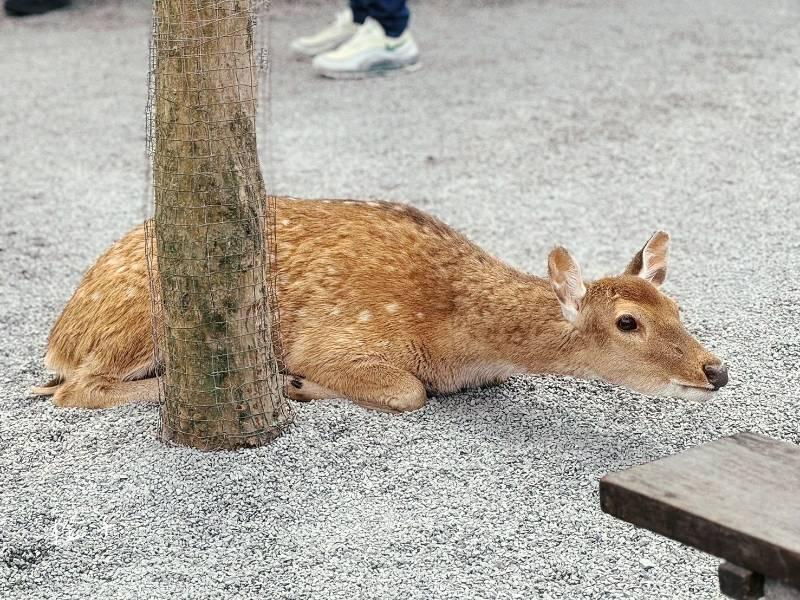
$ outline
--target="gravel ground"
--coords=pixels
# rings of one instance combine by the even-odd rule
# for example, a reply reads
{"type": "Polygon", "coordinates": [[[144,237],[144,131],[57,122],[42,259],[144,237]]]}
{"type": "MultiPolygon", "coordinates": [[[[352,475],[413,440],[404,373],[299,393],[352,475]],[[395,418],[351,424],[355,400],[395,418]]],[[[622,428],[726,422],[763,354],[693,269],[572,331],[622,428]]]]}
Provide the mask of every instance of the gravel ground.
{"type": "Polygon", "coordinates": [[[571,247],[590,277],[619,270],[656,227],[666,228],[674,239],[668,291],[680,300],[691,329],[730,364],[732,383],[708,405],[652,398],[604,385],[550,377],[517,377],[506,385],[432,400],[423,412],[400,417],[369,412],[339,400],[298,406],[295,428],[269,447],[245,452],[208,454],[164,447],[155,438],[157,409],[137,405],[106,411],[58,410],[25,390],[45,377],[41,360],[48,330],[83,273],[102,250],[141,219],[144,209],[144,119],[149,11],[147,3],[106,0],[29,20],[0,19],[0,199],[0,322],[4,338],[0,376],[0,595],[4,598],[578,598],[717,599],[714,559],[609,518],[598,510],[597,479],[604,474],[745,429],[800,443],[800,321],[799,77],[800,8],[791,0],[689,2],[570,0],[416,5],[412,25],[424,54],[424,68],[416,74],[360,83],[316,80],[284,51],[292,36],[327,20],[330,9],[316,4],[279,5],[272,16],[275,55],[269,171],[273,190],[300,196],[333,195],[407,200],[428,209],[515,265],[542,274],[547,250],[558,242],[571,247]]]}

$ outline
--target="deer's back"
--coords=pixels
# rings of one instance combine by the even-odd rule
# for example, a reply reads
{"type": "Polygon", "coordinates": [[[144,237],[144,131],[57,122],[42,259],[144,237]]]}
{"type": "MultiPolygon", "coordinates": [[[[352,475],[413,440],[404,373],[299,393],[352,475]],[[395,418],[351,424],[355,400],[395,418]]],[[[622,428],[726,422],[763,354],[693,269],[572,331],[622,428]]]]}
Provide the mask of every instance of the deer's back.
{"type": "MultiPolygon", "coordinates": [[[[338,353],[376,355],[419,374],[424,381],[435,377],[424,373],[445,345],[451,345],[458,340],[441,341],[441,330],[450,326],[456,317],[459,290],[499,263],[446,225],[414,208],[392,203],[278,199],[276,204],[277,276],[281,331],[288,371],[302,374],[323,356],[336,357],[338,353]]],[[[91,267],[54,326],[49,341],[47,363],[63,376],[90,363],[94,371],[126,377],[150,364],[152,357],[152,336],[149,292],[143,227],[138,227],[115,244],[91,267]]]]}
{"type": "Polygon", "coordinates": [[[288,370],[313,377],[313,366],[323,357],[362,355],[384,359],[399,367],[410,371],[435,388],[450,387],[437,384],[447,366],[446,353],[459,341],[452,339],[453,324],[458,318],[458,286],[469,286],[468,280],[494,265],[497,261],[440,221],[410,206],[382,202],[304,201],[281,201],[277,209],[278,283],[281,329],[288,370]]]}

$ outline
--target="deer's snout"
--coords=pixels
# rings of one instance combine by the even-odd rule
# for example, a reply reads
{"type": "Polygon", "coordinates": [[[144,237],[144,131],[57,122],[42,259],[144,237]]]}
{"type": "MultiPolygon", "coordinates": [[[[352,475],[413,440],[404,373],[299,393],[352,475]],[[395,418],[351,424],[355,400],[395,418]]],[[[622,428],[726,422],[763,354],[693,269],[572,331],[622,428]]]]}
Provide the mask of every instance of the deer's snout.
{"type": "Polygon", "coordinates": [[[702,368],[708,380],[715,390],[717,390],[724,386],[728,383],[728,368],[723,364],[707,364],[702,368]]]}

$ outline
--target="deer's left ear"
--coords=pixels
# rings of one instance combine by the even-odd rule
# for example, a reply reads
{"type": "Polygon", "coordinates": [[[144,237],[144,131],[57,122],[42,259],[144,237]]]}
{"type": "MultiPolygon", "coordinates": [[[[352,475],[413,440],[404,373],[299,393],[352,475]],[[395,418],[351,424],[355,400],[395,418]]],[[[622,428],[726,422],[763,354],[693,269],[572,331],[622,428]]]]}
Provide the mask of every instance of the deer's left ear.
{"type": "Polygon", "coordinates": [[[565,248],[558,247],[552,250],[548,258],[548,272],[552,288],[558,299],[564,318],[573,324],[577,323],[582,300],[586,294],[586,288],[583,281],[580,268],[577,263],[565,248]]]}
{"type": "Polygon", "coordinates": [[[670,238],[667,232],[661,231],[656,231],[640,251],[635,256],[626,269],[624,274],[637,276],[649,281],[658,288],[665,281],[667,272],[667,264],[670,238]]]}

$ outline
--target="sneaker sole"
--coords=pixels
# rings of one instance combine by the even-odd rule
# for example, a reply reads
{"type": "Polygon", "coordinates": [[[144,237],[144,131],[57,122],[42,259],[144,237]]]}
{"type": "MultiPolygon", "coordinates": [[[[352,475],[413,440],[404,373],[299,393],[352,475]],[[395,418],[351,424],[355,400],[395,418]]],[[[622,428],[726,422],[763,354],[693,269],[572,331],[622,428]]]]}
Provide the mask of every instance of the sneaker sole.
{"type": "Polygon", "coordinates": [[[422,62],[414,62],[413,64],[390,66],[384,63],[376,65],[365,71],[339,71],[323,69],[318,69],[317,74],[323,77],[331,79],[350,80],[367,79],[365,78],[379,77],[397,73],[409,73],[417,71],[422,67],[422,62]]]}

